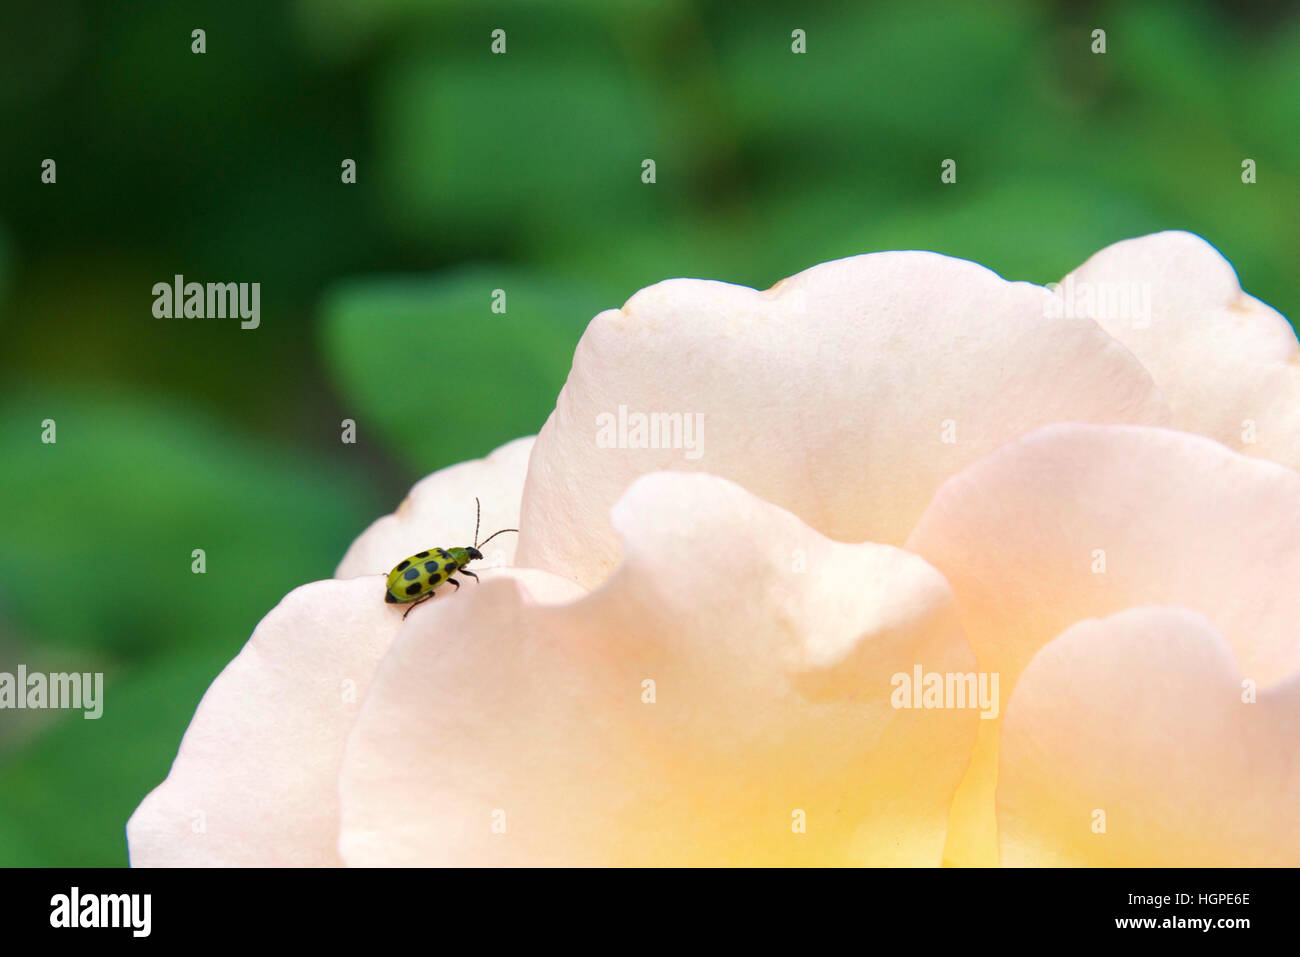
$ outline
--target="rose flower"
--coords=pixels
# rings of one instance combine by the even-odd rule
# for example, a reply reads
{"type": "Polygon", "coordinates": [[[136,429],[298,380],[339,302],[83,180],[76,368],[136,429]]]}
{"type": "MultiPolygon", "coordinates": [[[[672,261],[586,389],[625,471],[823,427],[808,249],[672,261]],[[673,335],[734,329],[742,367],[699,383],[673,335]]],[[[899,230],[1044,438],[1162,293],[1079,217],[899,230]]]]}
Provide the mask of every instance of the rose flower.
{"type": "Polygon", "coordinates": [[[202,699],[167,779],[145,798],[127,827],[133,865],[1300,865],[1300,348],[1285,318],[1241,291],[1232,267],[1201,238],[1172,231],[1109,246],[1053,288],[1008,281],[973,263],[925,252],[882,252],[819,265],[765,290],[683,278],[651,286],[590,322],[555,410],[537,435],[427,477],[353,543],[332,580],[303,585],[270,612],[202,699]],[[486,547],[480,577],[414,608],[384,602],[385,571],[416,551],[471,544],[473,497],[481,498],[484,530],[519,527],[486,547]]]}

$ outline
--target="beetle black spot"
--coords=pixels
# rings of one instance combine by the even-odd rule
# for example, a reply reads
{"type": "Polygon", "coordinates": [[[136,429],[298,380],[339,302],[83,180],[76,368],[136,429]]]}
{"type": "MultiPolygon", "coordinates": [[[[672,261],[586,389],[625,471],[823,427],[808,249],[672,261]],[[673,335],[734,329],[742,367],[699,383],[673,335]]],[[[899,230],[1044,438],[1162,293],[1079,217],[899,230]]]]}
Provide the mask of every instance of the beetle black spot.
{"type": "Polygon", "coordinates": [[[416,595],[421,589],[421,585],[417,582],[406,587],[405,592],[408,595],[416,595]]]}
{"type": "Polygon", "coordinates": [[[405,572],[404,577],[408,580],[413,580],[417,578],[419,574],[418,569],[414,568],[410,568],[405,572]]]}
{"type": "Polygon", "coordinates": [[[427,558],[431,552],[428,551],[423,551],[419,553],[414,557],[421,558],[427,558]]]}
{"type": "Polygon", "coordinates": [[[404,560],[398,565],[396,570],[400,571],[406,569],[410,564],[410,560],[404,560]]]}
{"type": "Polygon", "coordinates": [[[429,561],[425,563],[425,570],[431,575],[437,575],[440,570],[438,563],[435,561],[429,561]]]}

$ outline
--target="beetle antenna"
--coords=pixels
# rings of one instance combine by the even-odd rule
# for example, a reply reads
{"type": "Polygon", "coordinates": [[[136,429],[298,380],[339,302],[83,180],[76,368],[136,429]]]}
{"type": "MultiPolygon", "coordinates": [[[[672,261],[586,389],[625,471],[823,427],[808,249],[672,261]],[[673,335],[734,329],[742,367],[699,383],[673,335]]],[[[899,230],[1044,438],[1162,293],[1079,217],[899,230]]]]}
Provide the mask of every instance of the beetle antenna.
{"type": "MultiPolygon", "coordinates": [[[[494,533],[485,540],[481,545],[485,545],[498,535],[507,532],[514,532],[518,533],[519,529],[508,528],[506,529],[502,529],[494,533]]],[[[479,548],[481,543],[476,543],[475,547],[479,548]]]]}
{"type": "Polygon", "coordinates": [[[476,526],[474,536],[474,547],[478,548],[478,539],[481,515],[481,504],[478,497],[476,495],[476,526]]]}

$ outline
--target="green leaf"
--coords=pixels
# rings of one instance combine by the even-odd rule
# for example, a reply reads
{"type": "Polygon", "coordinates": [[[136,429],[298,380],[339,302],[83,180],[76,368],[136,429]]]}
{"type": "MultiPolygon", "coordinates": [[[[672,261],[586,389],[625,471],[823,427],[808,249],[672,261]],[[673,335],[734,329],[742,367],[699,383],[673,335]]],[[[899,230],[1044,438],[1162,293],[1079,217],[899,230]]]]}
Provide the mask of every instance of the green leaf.
{"type": "Polygon", "coordinates": [[[1036,36],[1036,15],[1031,9],[1002,5],[975,5],[949,0],[909,0],[876,4],[849,4],[827,9],[811,8],[792,18],[786,11],[756,9],[719,36],[719,68],[729,94],[732,120],[763,142],[779,138],[810,161],[812,170],[825,169],[825,150],[853,156],[858,167],[888,161],[890,156],[922,144],[951,151],[974,136],[1014,98],[1026,98],[1024,53],[1036,36]],[[807,53],[791,52],[793,28],[806,30],[807,53]]]}
{"type": "Polygon", "coordinates": [[[963,185],[959,185],[942,187],[935,176],[935,199],[921,210],[857,227],[843,238],[843,247],[856,246],[858,252],[900,249],[923,249],[972,260],[993,270],[1006,279],[1054,283],[1105,245],[1165,228],[1160,219],[1135,198],[1118,192],[1104,193],[1084,183],[1033,177],[989,186],[963,185]]]}
{"type": "Polygon", "coordinates": [[[576,344],[591,317],[612,303],[607,297],[533,279],[513,271],[478,268],[433,277],[356,280],[335,290],[322,306],[323,351],[360,430],[372,427],[383,435],[393,450],[422,474],[462,460],[481,456],[508,440],[537,432],[545,421],[566,378],[576,344]],[[493,292],[505,292],[505,314],[493,313],[493,292]]]}
{"type": "MultiPolygon", "coordinates": [[[[313,460],[239,437],[218,421],[176,408],[176,402],[58,388],[19,396],[0,404],[6,459],[0,478],[0,499],[8,505],[0,546],[0,614],[16,623],[19,634],[52,646],[101,648],[111,655],[136,656],[178,646],[239,647],[259,619],[289,590],[305,582],[329,576],[340,555],[380,509],[347,474],[342,461],[313,460]],[[206,573],[193,573],[194,549],[205,550],[206,573]],[[54,420],[56,443],[42,442],[43,421],[54,420]]],[[[354,447],[340,443],[330,451],[339,460],[356,455],[354,447]]]]}
{"type": "Polygon", "coordinates": [[[543,248],[557,228],[575,232],[612,221],[641,222],[665,218],[660,186],[642,183],[642,161],[654,159],[660,183],[681,179],[689,146],[661,130],[647,97],[622,68],[612,38],[594,23],[548,22],[533,11],[529,30],[520,22],[511,27],[507,55],[491,55],[488,24],[452,38],[425,37],[394,57],[377,82],[377,183],[384,193],[389,221],[406,232],[430,240],[463,257],[465,249],[543,248]],[[571,54],[554,56],[557,42],[571,54]],[[445,52],[430,57],[431,45],[445,52]]]}

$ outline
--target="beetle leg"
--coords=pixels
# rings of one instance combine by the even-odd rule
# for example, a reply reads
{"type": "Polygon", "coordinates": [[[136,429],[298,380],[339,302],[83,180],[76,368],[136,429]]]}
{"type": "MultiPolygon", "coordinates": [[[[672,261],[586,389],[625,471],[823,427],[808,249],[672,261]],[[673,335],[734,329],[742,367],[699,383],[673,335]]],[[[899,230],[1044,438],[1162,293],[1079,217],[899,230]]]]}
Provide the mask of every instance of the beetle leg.
{"type": "Polygon", "coordinates": [[[465,568],[461,568],[460,571],[461,574],[466,575],[472,578],[478,583],[478,576],[473,572],[465,568]]]}
{"type": "Polygon", "coordinates": [[[403,615],[402,618],[404,620],[416,606],[434,597],[433,593],[429,592],[413,602],[403,615]]]}
{"type": "Polygon", "coordinates": [[[455,586],[458,590],[460,586],[460,582],[454,578],[447,578],[447,582],[455,586]]]}

